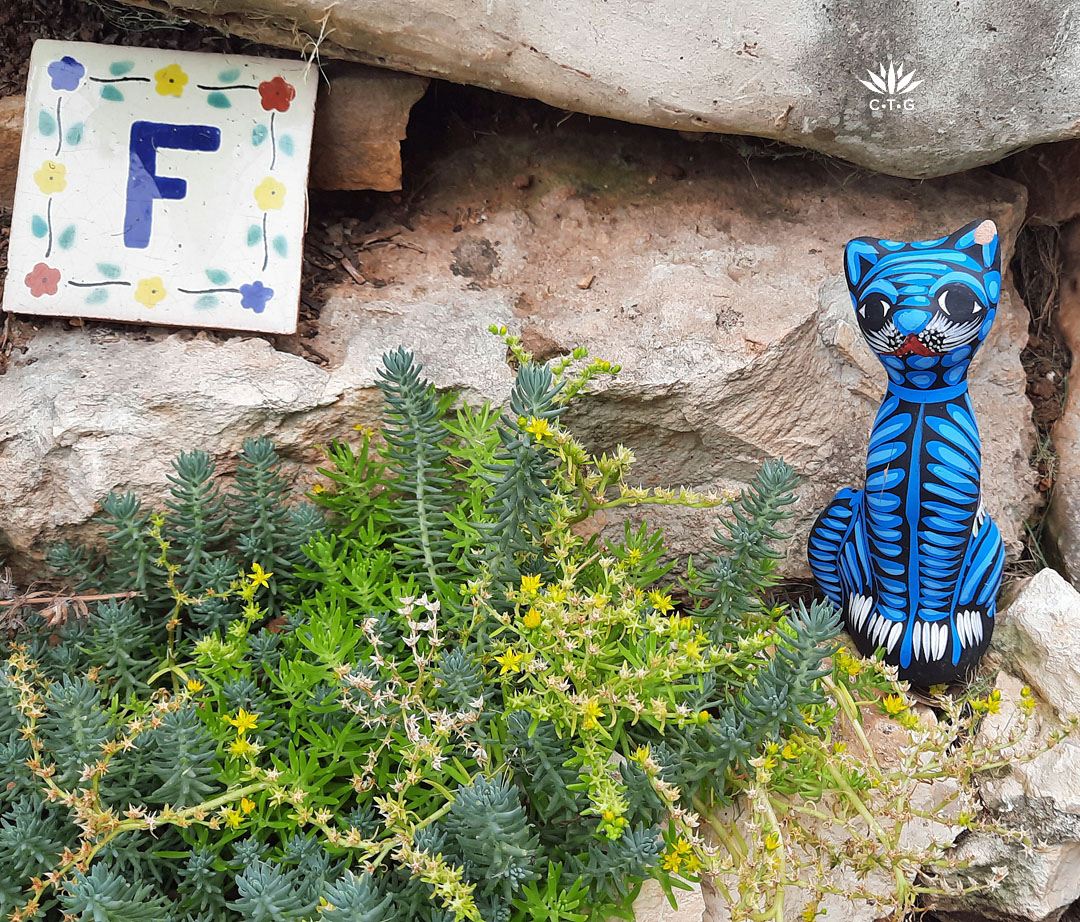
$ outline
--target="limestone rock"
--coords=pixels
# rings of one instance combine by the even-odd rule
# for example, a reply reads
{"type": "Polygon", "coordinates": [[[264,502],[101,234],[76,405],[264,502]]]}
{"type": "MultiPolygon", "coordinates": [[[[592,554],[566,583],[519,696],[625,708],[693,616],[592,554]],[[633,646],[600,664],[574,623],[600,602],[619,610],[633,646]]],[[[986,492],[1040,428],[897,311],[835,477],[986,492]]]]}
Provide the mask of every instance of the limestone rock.
{"type": "MultiPolygon", "coordinates": [[[[839,487],[863,483],[867,438],[884,390],[884,371],[859,335],[842,275],[842,245],[862,232],[909,240],[934,235],[989,210],[1008,249],[1023,216],[1023,189],[986,173],[921,184],[885,178],[838,177],[829,167],[797,159],[744,163],[730,154],[627,130],[611,134],[562,132],[545,139],[487,138],[431,167],[430,195],[403,242],[365,254],[364,271],[391,284],[344,288],[323,313],[322,352],[334,358],[338,341],[364,342],[350,329],[366,322],[362,308],[379,311],[387,320],[427,313],[443,299],[510,306],[527,347],[545,358],[581,346],[624,367],[619,379],[602,385],[565,420],[597,451],[624,444],[634,452],[642,484],[716,488],[745,484],[766,458],[785,458],[802,477],[786,574],[804,574],[804,534],[839,487]],[[527,164],[534,181],[524,190],[513,182],[527,164]],[[595,275],[587,291],[577,281],[595,275]]],[[[995,326],[972,371],[971,393],[983,436],[985,498],[1014,553],[1033,497],[1028,459],[1033,436],[1019,351],[1026,340],[1027,312],[1008,284],[995,326]]],[[[714,515],[652,510],[648,514],[679,552],[699,552],[706,541],[714,515]]],[[[620,518],[600,516],[594,525],[621,528],[620,518]]]]}
{"type": "MultiPolygon", "coordinates": [[[[302,489],[311,488],[320,454],[316,445],[347,434],[358,419],[374,421],[382,403],[374,384],[379,354],[400,344],[431,343],[434,332],[421,317],[382,333],[377,315],[358,333],[373,350],[328,371],[272,347],[263,339],[232,338],[223,342],[155,330],[144,336],[118,333],[104,326],[71,330],[50,327],[40,333],[0,380],[0,560],[32,565],[60,535],[89,538],[94,532],[85,525],[109,490],[131,490],[159,506],[166,491],[171,459],[180,452],[203,447],[227,470],[245,436],[271,436],[302,489]]],[[[484,322],[509,322],[509,313],[489,304],[471,314],[468,308],[456,311],[456,323],[439,332],[440,351],[418,351],[429,364],[429,375],[440,388],[505,396],[511,384],[499,343],[482,331],[484,322]],[[489,370],[485,375],[473,366],[478,360],[489,370]]]]}
{"type": "Polygon", "coordinates": [[[705,906],[700,886],[696,886],[689,890],[675,890],[677,908],[673,908],[658,881],[648,879],[643,885],[640,893],[633,906],[636,919],[642,922],[701,922],[705,906]]]}
{"type": "MultiPolygon", "coordinates": [[[[267,432],[291,458],[311,457],[311,444],[377,421],[379,404],[373,385],[380,353],[400,344],[417,351],[440,386],[466,387],[474,399],[504,400],[511,382],[502,346],[485,328],[498,322],[520,331],[528,348],[547,358],[581,346],[624,367],[623,374],[584,399],[567,422],[596,451],[626,444],[636,455],[641,483],[710,489],[744,484],[766,458],[786,458],[802,477],[785,574],[805,574],[805,533],[820,509],[841,486],[862,483],[868,434],[884,388],[884,373],[857,333],[842,277],[842,247],[850,237],[869,232],[900,239],[930,238],[986,213],[997,221],[1007,254],[1024,214],[1023,188],[984,172],[924,183],[837,173],[834,165],[793,158],[745,162],[736,154],[637,128],[576,129],[568,125],[549,135],[479,137],[474,146],[434,159],[425,193],[415,199],[407,228],[385,245],[360,252],[365,277],[386,283],[343,286],[330,294],[312,345],[331,360],[326,371],[258,341],[214,335],[206,341],[97,327],[73,331],[48,323],[0,380],[0,537],[21,561],[41,554],[49,541],[86,521],[97,499],[114,486],[160,498],[169,459],[180,450],[200,447],[223,459],[249,434],[267,432]],[[515,181],[525,170],[534,178],[527,186],[515,181]],[[595,275],[587,291],[577,281],[595,275]]],[[[1013,552],[1033,500],[1028,459],[1033,436],[1019,353],[1026,339],[1027,313],[1007,284],[997,322],[972,371],[971,390],[983,436],[985,499],[1013,552]]],[[[707,545],[713,514],[651,513],[677,551],[698,553],[707,545]]]]}
{"type": "Polygon", "coordinates": [[[459,0],[340,0],[332,5],[319,0],[127,0],[154,9],[187,15],[255,40],[306,50],[318,46],[321,58],[341,57],[537,99],[570,110],[675,129],[757,135],[821,151],[880,171],[910,177],[937,176],[988,163],[1031,144],[1078,136],[1075,87],[1080,63],[1074,9],[1065,3],[1018,6],[1009,0],[989,0],[974,7],[923,0],[907,4],[825,4],[812,0],[781,0],[764,6],[729,0],[669,0],[630,6],[603,1],[509,0],[491,5],[459,0]],[[922,82],[906,93],[868,90],[861,82],[891,61],[922,82]]]}
{"type": "Polygon", "coordinates": [[[21,96],[0,97],[0,209],[10,209],[13,201],[23,124],[25,103],[25,98],[21,96]]]}
{"type": "Polygon", "coordinates": [[[1029,838],[1030,849],[1017,840],[979,831],[966,837],[956,849],[953,856],[969,864],[949,880],[953,885],[967,887],[991,882],[1002,868],[1008,872],[999,886],[956,895],[929,897],[928,908],[945,922],[972,922],[989,919],[998,922],[1056,922],[1080,896],[1080,741],[1068,737],[1049,750],[1032,756],[1045,746],[1048,732],[1062,726],[1049,707],[1042,703],[1024,724],[1016,704],[1020,699],[1021,681],[1004,672],[998,674],[996,688],[1001,692],[1002,708],[998,714],[985,717],[978,739],[985,743],[1009,744],[1001,756],[1011,763],[1004,775],[987,778],[980,783],[981,800],[992,820],[1029,838]]]}
{"type": "Polygon", "coordinates": [[[326,68],[329,84],[321,82],[316,114],[312,150],[310,184],[316,189],[393,191],[401,188],[400,141],[405,138],[410,109],[426,90],[428,81],[411,75],[357,65],[338,63],[326,68]]]}
{"type": "MultiPolygon", "coordinates": [[[[1076,585],[1080,585],[1080,388],[1070,386],[1061,417],[1055,423],[1052,435],[1058,463],[1053,492],[1045,525],[1045,532],[1052,552],[1065,575],[1076,585]]],[[[1062,270],[1060,289],[1059,325],[1072,356],[1074,368],[1080,367],[1080,221],[1072,221],[1061,232],[1062,270]]]]}
{"type": "Polygon", "coordinates": [[[1047,568],[1030,579],[1012,603],[1001,615],[1001,623],[994,635],[993,648],[1042,698],[1063,716],[1080,715],[1080,594],[1054,570],[1047,568]]]}

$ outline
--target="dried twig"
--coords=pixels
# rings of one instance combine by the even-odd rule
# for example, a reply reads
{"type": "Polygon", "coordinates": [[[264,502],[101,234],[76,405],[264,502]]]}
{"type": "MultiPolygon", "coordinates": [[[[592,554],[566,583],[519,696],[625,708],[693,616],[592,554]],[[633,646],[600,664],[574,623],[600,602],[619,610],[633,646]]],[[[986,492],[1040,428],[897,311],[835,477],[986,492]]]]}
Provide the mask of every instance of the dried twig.
{"type": "Polygon", "coordinates": [[[0,600],[0,623],[9,628],[17,628],[25,623],[16,613],[25,608],[36,608],[48,627],[54,627],[63,623],[73,615],[77,618],[89,617],[88,602],[133,598],[141,594],[136,591],[108,593],[65,594],[47,590],[34,590],[33,583],[25,592],[10,599],[0,600]]]}

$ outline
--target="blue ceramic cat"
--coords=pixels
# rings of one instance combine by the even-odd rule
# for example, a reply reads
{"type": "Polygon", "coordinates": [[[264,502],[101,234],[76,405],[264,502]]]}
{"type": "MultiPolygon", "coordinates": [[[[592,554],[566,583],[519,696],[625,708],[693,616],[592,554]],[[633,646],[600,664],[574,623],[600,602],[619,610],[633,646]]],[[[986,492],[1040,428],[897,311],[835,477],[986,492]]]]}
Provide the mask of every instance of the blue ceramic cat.
{"type": "Polygon", "coordinates": [[[864,490],[842,489],[819,517],[810,534],[808,563],[825,594],[841,609],[848,630],[865,656],[883,647],[887,663],[898,665],[901,676],[920,687],[961,678],[980,659],[991,637],[1004,557],[1002,539],[982,504],[980,440],[967,391],[968,366],[993,324],[1001,287],[999,238],[993,221],[983,219],[937,240],[907,243],[863,237],[848,242],[845,251],[846,274],[858,324],[866,340],[885,367],[888,377],[887,391],[870,436],[864,490]]]}

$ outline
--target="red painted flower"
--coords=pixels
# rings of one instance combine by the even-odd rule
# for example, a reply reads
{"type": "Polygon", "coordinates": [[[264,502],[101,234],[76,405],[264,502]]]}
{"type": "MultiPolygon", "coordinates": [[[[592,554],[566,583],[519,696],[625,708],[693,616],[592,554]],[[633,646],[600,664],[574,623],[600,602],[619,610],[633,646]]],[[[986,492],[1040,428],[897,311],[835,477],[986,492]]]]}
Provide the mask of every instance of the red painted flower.
{"type": "Polygon", "coordinates": [[[261,98],[261,103],[264,110],[268,111],[275,110],[283,112],[288,111],[291,101],[295,98],[296,92],[295,88],[280,76],[276,76],[270,80],[260,83],[258,87],[261,98]]]}
{"type": "Polygon", "coordinates": [[[25,284],[35,298],[45,295],[56,295],[61,275],[60,270],[49,267],[46,263],[37,263],[25,278],[25,284]]]}

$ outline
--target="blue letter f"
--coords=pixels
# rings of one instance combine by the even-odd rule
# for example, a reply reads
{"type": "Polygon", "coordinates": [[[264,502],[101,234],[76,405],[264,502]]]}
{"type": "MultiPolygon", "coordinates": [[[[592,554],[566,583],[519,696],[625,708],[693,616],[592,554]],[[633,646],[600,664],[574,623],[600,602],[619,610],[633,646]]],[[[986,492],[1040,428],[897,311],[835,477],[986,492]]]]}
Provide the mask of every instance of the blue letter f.
{"type": "Polygon", "coordinates": [[[193,125],[175,125],[136,120],[131,127],[129,151],[129,168],[124,229],[124,243],[127,248],[144,248],[148,246],[151,232],[153,201],[157,199],[183,199],[187,191],[187,183],[184,179],[156,176],[156,155],[158,148],[179,149],[195,151],[214,151],[220,147],[220,130],[216,127],[193,125]]]}

